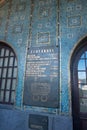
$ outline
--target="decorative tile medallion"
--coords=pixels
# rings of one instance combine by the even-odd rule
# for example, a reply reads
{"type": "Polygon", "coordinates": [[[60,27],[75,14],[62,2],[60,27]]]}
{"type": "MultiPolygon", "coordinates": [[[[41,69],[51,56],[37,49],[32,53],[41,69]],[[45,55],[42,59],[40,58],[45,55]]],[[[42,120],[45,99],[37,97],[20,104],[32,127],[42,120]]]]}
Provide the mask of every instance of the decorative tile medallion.
{"type": "Polygon", "coordinates": [[[72,16],[68,17],[68,27],[76,27],[81,26],[81,16],[73,16],[71,17],[72,16]]]}
{"type": "Polygon", "coordinates": [[[50,33],[48,32],[41,32],[37,34],[37,44],[49,44],[50,42],[50,33]]]}
{"type": "Polygon", "coordinates": [[[13,29],[13,33],[16,33],[14,34],[18,33],[22,33],[23,27],[23,25],[14,25],[13,29]]]}
{"type": "Polygon", "coordinates": [[[39,18],[49,17],[50,15],[50,8],[46,7],[42,7],[40,8],[39,9],[39,18]]]}

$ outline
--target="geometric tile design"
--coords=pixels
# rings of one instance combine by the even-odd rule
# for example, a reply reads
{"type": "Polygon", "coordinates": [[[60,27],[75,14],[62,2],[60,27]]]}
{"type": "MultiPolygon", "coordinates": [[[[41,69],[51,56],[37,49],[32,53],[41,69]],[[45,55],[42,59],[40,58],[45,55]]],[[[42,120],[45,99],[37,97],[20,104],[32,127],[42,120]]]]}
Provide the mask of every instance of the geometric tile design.
{"type": "Polygon", "coordinates": [[[48,32],[41,32],[37,34],[37,44],[49,44],[50,42],[50,33],[48,32]]]}
{"type": "Polygon", "coordinates": [[[81,26],[81,21],[82,23],[81,18],[81,16],[80,15],[78,16],[72,16],[68,17],[68,27],[76,27],[81,26]]]}
{"type": "MultiPolygon", "coordinates": [[[[15,46],[15,49],[18,54],[18,59],[20,59],[19,64],[18,81],[17,94],[17,98],[16,103],[18,107],[22,106],[21,95],[22,91],[23,82],[22,78],[24,74],[23,67],[24,63],[23,58],[19,58],[22,57],[20,56],[25,57],[25,55],[24,51],[20,53],[21,49],[25,48],[27,41],[29,41],[28,33],[29,29],[28,29],[30,22],[30,18],[29,18],[31,11],[31,2],[33,1],[34,5],[33,6],[34,11],[32,20],[33,19],[31,24],[35,26],[33,27],[31,26],[33,29],[30,28],[32,33],[32,29],[33,30],[32,41],[32,45],[36,45],[36,43],[42,46],[45,44],[49,46],[50,45],[54,45],[55,39],[56,39],[56,35],[55,31],[56,31],[55,27],[56,23],[55,21],[56,17],[56,12],[55,14],[56,6],[55,1],[58,1],[56,2],[57,4],[59,0],[17,0],[0,0],[0,40],[4,40],[5,35],[5,31],[7,31],[7,42],[15,46]],[[8,12],[10,12],[9,19],[8,16],[8,12]],[[15,35],[11,34],[14,33],[15,35]],[[10,6],[11,10],[9,8],[10,6]],[[12,2],[11,4],[9,3],[12,2]]],[[[59,11],[60,15],[60,23],[61,27],[59,31],[61,34],[59,43],[62,42],[61,46],[62,50],[61,55],[61,67],[62,73],[61,92],[66,92],[62,94],[61,95],[61,111],[66,113],[68,110],[68,90],[65,91],[65,88],[68,88],[68,79],[65,79],[69,76],[67,76],[68,68],[67,66],[69,57],[70,57],[70,52],[74,45],[79,39],[87,34],[87,4],[86,0],[60,0],[60,5],[59,11]]],[[[43,111],[42,108],[38,108],[37,107],[38,111],[43,111]]],[[[49,111],[53,111],[53,109],[49,109],[49,111]]]]}
{"type": "MultiPolygon", "coordinates": [[[[21,97],[23,88],[22,89],[23,84],[24,68],[25,68],[24,64],[24,58],[22,57],[25,57],[24,50],[26,49],[22,49],[27,45],[25,43],[29,40],[28,37],[28,29],[30,22],[29,16],[30,11],[31,11],[29,2],[30,0],[21,0],[15,1],[17,0],[12,0],[12,5],[11,9],[12,11],[10,14],[12,15],[9,17],[10,25],[8,21],[9,26],[8,31],[8,37],[7,41],[8,43],[12,43],[15,48],[15,49],[18,54],[19,66],[18,79],[18,83],[16,101],[16,106],[18,107],[22,106],[22,101],[21,97]],[[20,50],[22,50],[21,52],[20,54],[20,50]],[[11,34],[14,33],[15,35],[11,34]],[[26,26],[26,30],[25,28],[26,26]],[[11,30],[12,28],[12,32],[11,30]],[[14,39],[13,37],[14,35],[14,39]]],[[[56,3],[55,5],[50,5],[51,2],[55,2],[55,0],[35,0],[40,2],[36,3],[35,2],[36,1],[32,0],[30,1],[34,1],[34,6],[33,7],[35,11],[35,8],[37,12],[33,13],[36,16],[33,16],[32,25],[36,25],[33,28],[34,32],[33,37],[34,35],[35,41],[33,45],[37,44],[36,43],[42,46],[44,45],[48,46],[50,45],[54,45],[54,44],[56,37],[56,32],[55,34],[56,28],[56,21],[55,23],[56,16],[56,12],[55,14],[56,9],[56,3]],[[39,7],[38,9],[38,5],[39,3],[39,7]],[[34,24],[34,20],[35,22],[34,24]]],[[[3,10],[0,16],[1,17],[0,20],[1,26],[4,25],[5,25],[5,20],[7,17],[4,7],[10,9],[9,8],[7,3],[5,6],[3,6],[3,10]],[[3,12],[3,17],[2,15],[3,12]]],[[[66,97],[68,93],[67,90],[61,98],[62,99],[64,95],[64,98],[66,101],[64,106],[64,102],[61,101],[63,105],[64,109],[65,112],[68,106],[67,104],[68,100],[67,101],[66,97]]],[[[52,109],[48,108],[49,109],[42,108],[38,108],[37,107],[38,111],[41,111],[52,112],[56,109],[52,109]]],[[[67,11],[71,13],[74,9],[75,8],[71,5],[67,5],[66,7],[67,11]]],[[[70,38],[73,38],[73,32],[68,32],[68,28],[67,30],[67,36],[69,39],[67,40],[70,40],[70,38]]],[[[68,24],[70,27],[74,24],[71,25],[70,22],[71,22],[69,18],[68,24]]],[[[64,2],[63,8],[66,8],[64,7],[67,0],[64,2]]],[[[67,80],[65,81],[61,80],[66,84],[67,80]]],[[[65,12],[65,16],[67,19],[66,14],[66,10],[65,12]]],[[[64,63],[64,68],[66,64],[64,60],[65,65],[64,63]]],[[[63,24],[66,26],[67,24],[68,23],[63,24]]],[[[0,33],[1,36],[3,34],[1,33],[0,33]]],[[[73,3],[73,1],[69,3],[73,3]]],[[[33,42],[33,38],[32,36],[32,40],[33,42]]],[[[66,59],[61,59],[63,60],[67,59],[65,58],[66,59]]],[[[70,15],[69,15],[70,17],[72,16],[70,15]]],[[[62,44],[64,44],[63,41],[62,44]]],[[[32,111],[34,108],[32,109],[31,107],[32,111]]],[[[76,9],[76,4],[75,7],[76,9]]],[[[81,6],[77,7],[78,8],[81,6]]],[[[64,75],[64,70],[63,73],[64,75]]],[[[35,110],[36,112],[36,107],[35,110]]],[[[75,1],[77,0],[73,0],[75,1]]],[[[68,45],[70,45],[69,43],[68,45]]],[[[69,1],[71,0],[68,0],[69,1]]],[[[0,11],[1,13],[1,10],[0,11]]],[[[3,31],[3,28],[2,29],[3,31]]],[[[2,40],[2,37],[1,38],[2,40]]],[[[63,90],[64,92],[64,89],[63,90]]]]}
{"type": "Polygon", "coordinates": [[[16,9],[16,11],[24,11],[26,7],[26,3],[24,2],[19,3],[21,4],[17,4],[16,9]]]}
{"type": "Polygon", "coordinates": [[[50,13],[50,8],[46,7],[40,7],[38,11],[39,18],[42,18],[47,17],[45,18],[49,17],[50,13]]]}
{"type": "Polygon", "coordinates": [[[24,26],[20,24],[18,25],[14,25],[13,29],[13,33],[16,33],[14,34],[18,33],[22,33],[23,27],[24,26]]]}

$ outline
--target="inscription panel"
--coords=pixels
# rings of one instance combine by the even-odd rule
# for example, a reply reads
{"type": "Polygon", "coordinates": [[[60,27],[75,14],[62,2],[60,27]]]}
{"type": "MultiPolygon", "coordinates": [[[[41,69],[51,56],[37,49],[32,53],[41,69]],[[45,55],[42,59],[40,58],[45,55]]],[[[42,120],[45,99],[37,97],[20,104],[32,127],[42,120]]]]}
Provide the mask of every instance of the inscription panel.
{"type": "Polygon", "coordinates": [[[40,106],[49,107],[54,107],[54,108],[58,107],[58,48],[56,47],[33,47],[29,49],[27,57],[26,70],[25,78],[24,89],[24,105],[40,106]]]}
{"type": "Polygon", "coordinates": [[[37,115],[30,114],[29,117],[29,128],[35,130],[48,130],[48,117],[47,116],[37,115]]]}

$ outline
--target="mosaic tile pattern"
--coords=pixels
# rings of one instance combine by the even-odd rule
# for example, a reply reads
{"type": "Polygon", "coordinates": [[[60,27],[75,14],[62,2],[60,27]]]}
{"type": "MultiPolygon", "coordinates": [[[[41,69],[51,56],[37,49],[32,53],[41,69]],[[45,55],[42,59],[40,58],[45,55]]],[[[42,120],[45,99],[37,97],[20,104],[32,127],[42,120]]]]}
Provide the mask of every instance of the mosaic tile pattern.
{"type": "Polygon", "coordinates": [[[80,1],[82,0],[69,0],[63,1],[65,0],[60,0],[60,17],[61,33],[61,112],[64,113],[68,113],[70,111],[70,107],[69,107],[70,105],[69,98],[71,101],[70,96],[70,92],[69,92],[71,88],[70,87],[70,81],[69,83],[70,79],[70,70],[69,66],[70,58],[72,51],[74,47],[78,42],[80,40],[85,36],[86,36],[87,32],[87,27],[86,29],[87,24],[85,20],[86,20],[87,13],[86,8],[87,8],[87,4],[86,0],[80,1]]]}
{"type": "Polygon", "coordinates": [[[80,28],[81,24],[81,16],[77,15],[79,16],[74,16],[68,17],[68,27],[78,27],[79,26],[80,28]]]}
{"type": "Polygon", "coordinates": [[[16,99],[15,106],[24,109],[32,110],[36,111],[40,111],[52,113],[57,113],[59,109],[54,109],[50,108],[46,109],[47,108],[31,107],[26,107],[22,105],[22,99],[23,93],[25,68],[26,56],[26,51],[27,47],[34,46],[47,46],[51,45],[55,46],[57,44],[57,38],[59,38],[59,43],[59,44],[61,48],[60,52],[61,56],[60,61],[61,61],[60,80],[60,90],[61,88],[60,95],[61,93],[60,100],[60,112],[65,114],[70,112],[69,105],[70,107],[69,96],[69,87],[70,89],[69,80],[69,71],[70,73],[69,66],[69,61],[72,50],[75,45],[82,37],[86,36],[87,32],[87,4],[86,0],[60,0],[60,5],[58,5],[58,1],[54,0],[45,0],[47,1],[41,0],[21,0],[17,1],[13,0],[10,0],[7,2],[2,6],[0,6],[0,39],[1,41],[5,41],[11,45],[14,49],[17,55],[18,59],[18,81],[16,93],[16,99]],[[58,17],[57,19],[58,12],[57,8],[59,7],[59,24],[58,21],[58,17]],[[31,9],[32,6],[32,11],[31,9]]]}
{"type": "MultiPolygon", "coordinates": [[[[13,47],[17,56],[18,60],[18,80],[16,94],[16,98],[15,107],[19,108],[23,108],[23,94],[24,80],[26,57],[26,51],[28,47],[29,43],[31,46],[46,45],[56,45],[56,37],[55,37],[57,33],[56,27],[57,23],[56,22],[57,15],[56,8],[57,10],[57,5],[56,0],[47,0],[46,2],[42,0],[37,1],[39,0],[33,2],[33,0],[22,0],[18,1],[10,0],[4,5],[6,6],[1,7],[0,12],[1,15],[0,16],[1,17],[0,22],[1,27],[0,30],[0,40],[4,40],[5,41],[13,47]],[[34,8],[33,13],[32,11],[33,7],[34,8]],[[54,14],[52,13],[53,11],[54,13],[54,14]],[[50,6],[49,4],[50,2],[50,6]],[[53,3],[55,4],[52,4],[53,3]],[[53,8],[50,8],[51,7],[53,8]],[[31,15],[32,14],[32,17],[31,15]]],[[[26,107],[26,109],[28,108],[28,110],[32,109],[38,111],[48,112],[55,113],[57,112],[57,109],[47,108],[31,107],[26,107]]]]}
{"type": "Polygon", "coordinates": [[[45,46],[56,45],[56,37],[55,37],[57,34],[57,27],[56,29],[57,23],[57,2],[56,0],[52,1],[54,0],[43,1],[45,0],[35,0],[33,4],[34,8],[32,16],[32,27],[31,25],[32,30],[31,45],[32,46],[38,46],[39,43],[39,46],[45,46]]]}
{"type": "MultiPolygon", "coordinates": [[[[0,39],[3,39],[4,40],[5,35],[5,31],[8,31],[6,29],[6,25],[7,21],[8,11],[6,11],[4,9],[4,5],[1,9],[0,7],[0,39]]],[[[8,8],[8,3],[6,9],[7,10],[8,8]]]]}
{"type": "Polygon", "coordinates": [[[37,44],[50,44],[50,32],[45,32],[47,33],[41,32],[37,34],[37,44]]]}
{"type": "Polygon", "coordinates": [[[26,48],[28,43],[29,29],[29,21],[30,5],[30,1],[26,0],[21,0],[20,2],[18,1],[10,0],[1,8],[0,9],[0,15],[1,13],[0,17],[2,18],[0,22],[1,23],[0,30],[0,39],[1,41],[5,41],[13,47],[18,59],[18,80],[16,94],[16,98],[15,107],[17,107],[21,108],[22,106],[22,97],[23,89],[24,73],[26,58],[26,48]]]}

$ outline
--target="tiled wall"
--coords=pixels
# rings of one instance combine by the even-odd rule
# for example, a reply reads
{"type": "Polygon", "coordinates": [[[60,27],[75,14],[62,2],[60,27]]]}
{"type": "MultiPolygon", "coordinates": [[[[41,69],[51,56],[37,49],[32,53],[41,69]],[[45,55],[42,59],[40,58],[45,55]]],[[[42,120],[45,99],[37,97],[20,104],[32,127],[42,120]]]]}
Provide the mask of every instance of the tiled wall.
{"type": "Polygon", "coordinates": [[[11,45],[14,49],[18,59],[18,80],[16,92],[16,98],[15,107],[25,109],[37,111],[40,111],[52,113],[57,113],[58,111],[66,114],[70,112],[70,99],[71,101],[70,95],[71,97],[70,90],[70,73],[69,68],[70,56],[72,51],[74,47],[82,37],[86,36],[87,30],[86,22],[87,20],[87,14],[86,12],[87,4],[86,0],[45,0],[47,1],[41,0],[8,0],[8,2],[0,8],[0,40],[5,42],[11,45]],[[60,60],[60,73],[59,78],[60,82],[59,86],[60,92],[60,103],[60,107],[57,109],[41,107],[24,107],[23,104],[23,96],[24,82],[24,78],[26,63],[27,49],[31,47],[34,46],[36,47],[41,46],[54,46],[58,47],[60,56],[59,62],[60,60]]]}
{"type": "Polygon", "coordinates": [[[17,56],[18,62],[18,79],[16,91],[16,99],[15,106],[19,108],[23,107],[22,106],[22,96],[24,80],[24,73],[26,58],[26,50],[28,43],[29,37],[29,33],[30,17],[30,9],[31,1],[27,0],[22,0],[18,1],[12,0],[10,0],[6,3],[0,8],[1,25],[0,28],[0,39],[1,41],[5,41],[6,42],[12,46],[17,56]]]}
{"type": "Polygon", "coordinates": [[[71,97],[70,89],[71,91],[70,84],[70,58],[73,51],[75,47],[79,42],[79,41],[87,35],[87,17],[87,11],[86,13],[87,5],[86,0],[80,1],[82,0],[60,0],[60,21],[61,35],[60,40],[61,38],[61,91],[62,89],[61,98],[61,108],[62,112],[68,112],[70,109],[69,104],[70,106],[70,95],[71,97]]]}

